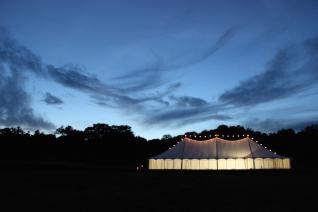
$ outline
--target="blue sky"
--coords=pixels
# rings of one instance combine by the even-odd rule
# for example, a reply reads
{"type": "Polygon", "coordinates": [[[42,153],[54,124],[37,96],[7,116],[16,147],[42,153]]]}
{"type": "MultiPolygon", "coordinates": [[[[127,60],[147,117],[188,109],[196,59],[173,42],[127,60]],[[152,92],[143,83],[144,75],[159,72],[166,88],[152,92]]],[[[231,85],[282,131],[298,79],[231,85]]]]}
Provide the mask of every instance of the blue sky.
{"type": "Polygon", "coordinates": [[[119,0],[98,1],[0,0],[0,90],[3,94],[0,98],[0,127],[22,126],[27,129],[39,129],[51,131],[62,125],[70,125],[81,130],[94,123],[129,124],[136,134],[148,138],[160,137],[164,134],[178,135],[188,131],[211,129],[221,124],[240,125],[267,132],[283,128],[300,129],[307,124],[318,123],[318,26],[318,3],[314,1],[231,1],[127,1],[119,0]]]}

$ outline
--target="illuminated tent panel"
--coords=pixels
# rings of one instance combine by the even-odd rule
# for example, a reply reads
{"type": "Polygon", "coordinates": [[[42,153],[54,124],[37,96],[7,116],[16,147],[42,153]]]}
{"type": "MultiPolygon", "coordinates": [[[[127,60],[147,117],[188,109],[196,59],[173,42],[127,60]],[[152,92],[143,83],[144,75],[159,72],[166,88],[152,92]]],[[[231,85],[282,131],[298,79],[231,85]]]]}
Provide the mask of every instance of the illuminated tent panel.
{"type": "Polygon", "coordinates": [[[199,141],[188,138],[184,139],[172,148],[150,159],[149,160],[149,169],[173,169],[178,170],[182,169],[187,170],[232,170],[239,169],[237,170],[254,169],[290,169],[290,159],[274,153],[253,141],[249,137],[238,140],[226,140],[219,138],[214,138],[203,141],[199,141]]]}

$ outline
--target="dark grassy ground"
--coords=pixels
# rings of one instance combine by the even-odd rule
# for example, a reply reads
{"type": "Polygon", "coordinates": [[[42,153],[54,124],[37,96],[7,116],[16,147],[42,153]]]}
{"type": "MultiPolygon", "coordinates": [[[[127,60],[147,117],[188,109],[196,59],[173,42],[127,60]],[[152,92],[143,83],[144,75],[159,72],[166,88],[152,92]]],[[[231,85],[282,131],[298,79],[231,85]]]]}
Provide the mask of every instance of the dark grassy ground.
{"type": "Polygon", "coordinates": [[[318,176],[312,172],[292,171],[224,171],[220,172],[202,171],[139,171],[73,164],[38,163],[2,162],[0,164],[0,173],[1,177],[0,186],[0,211],[78,211],[205,211],[318,211],[317,203],[318,203],[316,188],[318,176]]]}

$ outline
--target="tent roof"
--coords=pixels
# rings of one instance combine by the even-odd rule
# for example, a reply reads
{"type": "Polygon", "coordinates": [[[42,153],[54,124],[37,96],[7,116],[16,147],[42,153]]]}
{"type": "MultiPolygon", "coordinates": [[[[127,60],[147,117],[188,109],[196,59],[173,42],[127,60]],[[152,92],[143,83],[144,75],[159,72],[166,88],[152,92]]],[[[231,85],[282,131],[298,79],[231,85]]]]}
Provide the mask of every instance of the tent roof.
{"type": "Polygon", "coordinates": [[[194,140],[189,138],[185,138],[180,142],[170,149],[152,158],[153,159],[202,159],[241,158],[285,158],[282,156],[274,153],[268,150],[262,146],[258,144],[249,138],[245,138],[237,140],[227,140],[216,137],[211,139],[202,141],[194,140]]]}

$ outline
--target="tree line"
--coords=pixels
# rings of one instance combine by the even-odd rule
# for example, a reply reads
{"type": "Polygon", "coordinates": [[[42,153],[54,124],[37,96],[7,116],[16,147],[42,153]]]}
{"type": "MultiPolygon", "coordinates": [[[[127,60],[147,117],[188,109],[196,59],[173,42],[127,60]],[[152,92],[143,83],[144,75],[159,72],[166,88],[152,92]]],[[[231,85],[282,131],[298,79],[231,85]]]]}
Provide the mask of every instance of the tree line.
{"type": "MultiPolygon", "coordinates": [[[[184,135],[173,136],[169,135],[163,135],[161,139],[154,139],[148,140],[142,137],[135,136],[130,126],[124,125],[111,125],[99,123],[88,127],[83,130],[77,130],[70,126],[62,127],[58,128],[54,133],[45,133],[38,130],[32,133],[26,131],[19,127],[0,129],[0,160],[29,160],[60,161],[81,162],[118,167],[134,168],[139,165],[147,166],[147,159],[168,149],[181,140],[184,135]]],[[[272,133],[265,133],[240,126],[232,126],[220,125],[215,129],[198,132],[186,132],[185,134],[199,140],[203,140],[215,135],[221,136],[227,139],[240,139],[244,135],[248,135],[279,154],[292,158],[292,166],[296,169],[306,169],[314,167],[318,161],[316,156],[318,137],[318,125],[307,126],[303,130],[296,132],[292,129],[282,129],[272,133]]]]}

